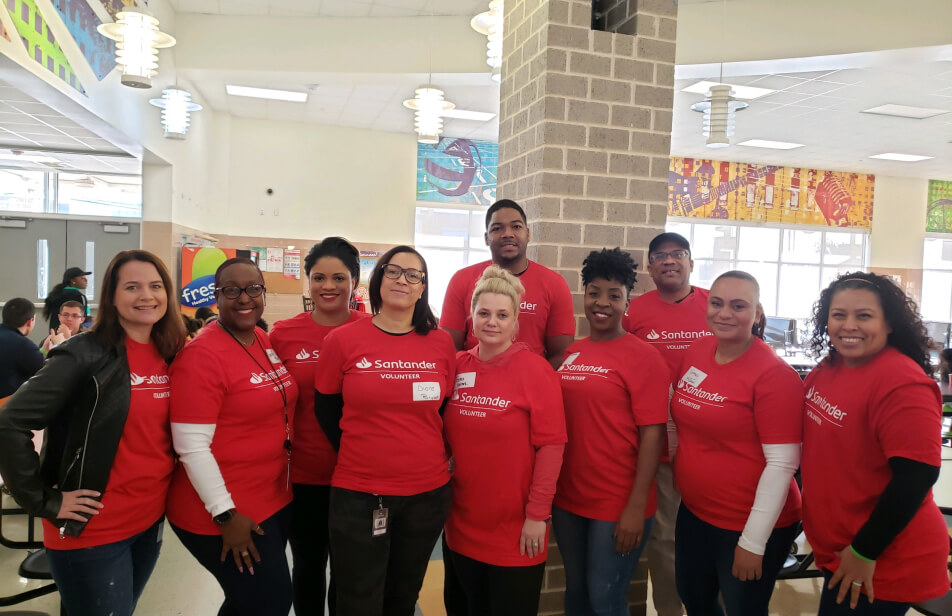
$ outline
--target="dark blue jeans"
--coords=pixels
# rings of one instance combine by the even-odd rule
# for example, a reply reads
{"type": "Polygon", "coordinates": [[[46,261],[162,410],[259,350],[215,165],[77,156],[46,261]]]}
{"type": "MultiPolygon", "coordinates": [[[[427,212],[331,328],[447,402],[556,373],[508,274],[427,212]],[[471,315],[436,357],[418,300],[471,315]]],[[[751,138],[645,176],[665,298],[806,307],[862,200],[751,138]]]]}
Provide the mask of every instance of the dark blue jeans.
{"type": "Polygon", "coordinates": [[[788,554],[798,529],[798,525],[775,528],[768,540],[762,564],[762,576],[760,580],[741,581],[731,574],[735,549],[742,533],[718,528],[699,519],[682,503],[677,516],[675,542],[675,568],[677,588],[688,616],[723,616],[724,612],[717,598],[720,592],[728,616],[768,616],[768,609],[776,578],[788,554]]]}
{"type": "Polygon", "coordinates": [[[222,535],[199,535],[171,526],[182,543],[201,565],[215,577],[224,592],[224,601],[218,612],[218,616],[288,616],[292,603],[292,586],[286,551],[287,538],[290,530],[292,505],[288,505],[264,521],[260,523],[264,535],[252,534],[253,540],[261,558],[261,563],[255,563],[253,576],[248,570],[239,572],[231,556],[221,563],[222,535]]]}
{"type": "Polygon", "coordinates": [[[871,605],[865,594],[861,595],[856,608],[852,610],[849,605],[850,593],[847,593],[843,603],[837,605],[836,598],[839,591],[839,585],[830,591],[827,587],[832,576],[831,572],[823,571],[824,583],[819,605],[818,616],[902,616],[906,614],[912,604],[875,599],[871,605]]]}
{"type": "Polygon", "coordinates": [[[614,534],[616,523],[585,518],[553,506],[552,510],[553,530],[563,560],[566,578],[565,609],[566,616],[629,616],[627,590],[651,531],[653,517],[645,520],[642,543],[626,555],[616,553],[614,534]]]}
{"type": "Polygon", "coordinates": [[[154,568],[160,552],[164,522],[164,516],[148,529],[125,540],[99,546],[69,550],[47,550],[47,555],[53,577],[58,587],[63,605],[71,616],[130,616],[134,611],[138,600],[154,568]]]}

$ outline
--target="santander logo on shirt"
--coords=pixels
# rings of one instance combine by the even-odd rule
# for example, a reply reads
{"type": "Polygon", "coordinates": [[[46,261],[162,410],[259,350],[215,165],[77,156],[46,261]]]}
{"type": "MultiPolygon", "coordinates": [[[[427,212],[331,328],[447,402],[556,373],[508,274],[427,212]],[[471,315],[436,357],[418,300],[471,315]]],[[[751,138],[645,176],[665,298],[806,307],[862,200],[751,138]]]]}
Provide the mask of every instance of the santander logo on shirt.
{"type": "MultiPolygon", "coordinates": [[[[708,375],[692,365],[679,380],[677,390],[679,394],[685,394],[697,400],[718,403],[726,402],[727,397],[715,392],[704,390],[700,386],[708,375]]],[[[700,405],[682,396],[679,400],[686,405],[700,411],[700,405]]]]}
{"type": "Polygon", "coordinates": [[[273,379],[280,380],[289,373],[283,365],[278,367],[275,371],[251,373],[249,381],[254,385],[265,383],[263,382],[273,379]]]}
{"type": "Polygon", "coordinates": [[[704,337],[713,335],[711,331],[703,330],[698,331],[680,330],[673,331],[661,330],[660,332],[653,328],[645,337],[648,341],[677,341],[696,340],[704,337]]]}
{"type": "Polygon", "coordinates": [[[363,370],[371,368],[378,370],[437,370],[437,364],[433,362],[421,361],[387,360],[376,359],[372,364],[365,356],[360,361],[356,362],[355,366],[363,370]]]}
{"type": "Polygon", "coordinates": [[[538,303],[532,303],[524,299],[520,304],[519,308],[520,312],[529,313],[535,313],[538,307],[538,303]]]}
{"type": "Polygon", "coordinates": [[[130,375],[131,384],[133,387],[141,385],[167,385],[170,381],[168,375],[153,375],[144,377],[131,372],[130,375]]]}
{"type": "Polygon", "coordinates": [[[585,380],[586,376],[590,374],[603,377],[611,373],[611,369],[598,365],[582,363],[575,363],[581,353],[575,352],[566,357],[558,371],[565,380],[585,380]],[[576,373],[574,374],[563,374],[565,373],[576,373]]]}
{"type": "Polygon", "coordinates": [[[319,350],[315,350],[310,352],[303,348],[302,348],[300,352],[295,355],[295,359],[302,361],[307,361],[308,359],[312,359],[316,360],[319,356],[319,350]]]}
{"type": "Polygon", "coordinates": [[[826,399],[820,392],[816,391],[814,386],[811,386],[805,396],[807,401],[806,406],[807,416],[812,420],[819,425],[827,422],[837,427],[842,427],[842,423],[846,418],[848,413],[826,399]]]}

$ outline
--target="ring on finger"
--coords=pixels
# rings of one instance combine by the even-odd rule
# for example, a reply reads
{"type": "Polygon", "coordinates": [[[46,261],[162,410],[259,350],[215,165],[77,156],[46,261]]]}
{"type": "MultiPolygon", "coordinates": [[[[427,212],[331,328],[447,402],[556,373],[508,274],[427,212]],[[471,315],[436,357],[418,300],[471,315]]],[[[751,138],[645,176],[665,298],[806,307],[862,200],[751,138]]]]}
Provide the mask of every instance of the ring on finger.
{"type": "Polygon", "coordinates": [[[247,557],[251,554],[247,551],[243,551],[239,553],[241,554],[240,555],[244,557],[247,557]]]}
{"type": "Polygon", "coordinates": [[[852,584],[852,586],[858,587],[862,587],[863,586],[863,582],[857,581],[853,581],[852,584]]]}

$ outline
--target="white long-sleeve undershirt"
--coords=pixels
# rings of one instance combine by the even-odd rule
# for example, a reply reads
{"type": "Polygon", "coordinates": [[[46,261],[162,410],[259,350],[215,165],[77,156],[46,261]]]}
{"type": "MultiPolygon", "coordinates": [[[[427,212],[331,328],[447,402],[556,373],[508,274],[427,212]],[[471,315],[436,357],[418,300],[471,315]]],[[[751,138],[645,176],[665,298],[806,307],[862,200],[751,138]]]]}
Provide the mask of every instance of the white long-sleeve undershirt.
{"type": "Polygon", "coordinates": [[[174,448],[185,468],[187,475],[209,514],[213,517],[236,507],[226,486],[217,461],[211,451],[211,445],[216,429],[216,424],[197,424],[172,422],[171,429],[174,448]]]}
{"type": "Polygon", "coordinates": [[[801,453],[801,443],[785,443],[783,444],[762,444],[766,464],[758,484],[754,503],[742,534],[738,542],[740,547],[754,554],[763,555],[769,538],[784,506],[788,492],[791,478],[799,466],[801,453]]]}

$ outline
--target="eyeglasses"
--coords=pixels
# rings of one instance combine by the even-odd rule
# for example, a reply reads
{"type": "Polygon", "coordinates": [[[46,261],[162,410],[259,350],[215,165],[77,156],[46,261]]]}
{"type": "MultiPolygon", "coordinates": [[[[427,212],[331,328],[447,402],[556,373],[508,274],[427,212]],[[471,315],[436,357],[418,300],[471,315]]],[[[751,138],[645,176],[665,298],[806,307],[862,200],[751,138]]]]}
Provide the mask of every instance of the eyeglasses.
{"type": "Polygon", "coordinates": [[[383,265],[383,273],[386,277],[394,280],[399,279],[402,274],[408,283],[413,284],[420,284],[425,279],[425,274],[419,270],[412,268],[402,268],[396,265],[391,264],[383,265]]]}
{"type": "Polygon", "coordinates": [[[265,285],[259,284],[254,284],[243,288],[235,286],[230,286],[220,287],[218,290],[224,297],[231,300],[238,299],[243,291],[249,298],[255,298],[260,296],[264,293],[266,289],[265,285]]]}
{"type": "Polygon", "coordinates": [[[59,313],[60,320],[67,319],[82,319],[85,317],[81,314],[59,313]]]}
{"type": "Polygon", "coordinates": [[[683,249],[680,249],[668,252],[656,252],[649,255],[649,263],[659,263],[665,261],[670,257],[677,260],[680,260],[690,256],[690,251],[683,249]]]}

